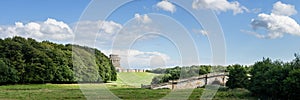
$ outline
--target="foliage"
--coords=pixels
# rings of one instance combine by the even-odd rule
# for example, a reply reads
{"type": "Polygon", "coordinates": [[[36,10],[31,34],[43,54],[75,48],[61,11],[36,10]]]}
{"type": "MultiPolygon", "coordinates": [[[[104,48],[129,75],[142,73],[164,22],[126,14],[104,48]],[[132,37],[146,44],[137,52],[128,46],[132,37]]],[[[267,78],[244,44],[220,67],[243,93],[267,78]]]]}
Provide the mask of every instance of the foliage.
{"type": "Polygon", "coordinates": [[[284,63],[279,61],[272,61],[272,60],[268,58],[258,62],[256,62],[253,66],[252,70],[250,72],[251,76],[250,83],[248,88],[253,94],[258,96],[262,98],[275,99],[300,99],[300,77],[299,56],[295,55],[296,58],[291,62],[284,63]]]}
{"type": "Polygon", "coordinates": [[[116,72],[110,61],[108,57],[103,54],[103,53],[96,49],[82,46],[67,44],[66,45],[58,44],[46,41],[39,42],[31,38],[14,37],[12,38],[0,39],[0,58],[6,61],[4,64],[0,60],[2,71],[2,77],[11,78],[9,79],[4,79],[7,81],[1,81],[0,84],[9,82],[24,83],[67,83],[79,81],[82,82],[98,82],[102,81],[105,82],[109,80],[116,80],[116,72]],[[1,65],[7,65],[6,67],[1,65]],[[7,74],[10,73],[10,76],[7,74]]]}
{"type": "Polygon", "coordinates": [[[17,75],[16,76],[17,71],[15,69],[8,67],[0,58],[0,85],[4,83],[4,84],[9,83],[15,83],[19,81],[19,79],[17,75]]]}
{"type": "Polygon", "coordinates": [[[249,84],[249,80],[248,79],[246,67],[245,67],[241,65],[236,64],[236,65],[229,66],[227,67],[229,71],[229,76],[228,76],[229,78],[227,82],[226,81],[226,86],[227,86],[232,89],[235,88],[247,88],[245,87],[249,84]]]}

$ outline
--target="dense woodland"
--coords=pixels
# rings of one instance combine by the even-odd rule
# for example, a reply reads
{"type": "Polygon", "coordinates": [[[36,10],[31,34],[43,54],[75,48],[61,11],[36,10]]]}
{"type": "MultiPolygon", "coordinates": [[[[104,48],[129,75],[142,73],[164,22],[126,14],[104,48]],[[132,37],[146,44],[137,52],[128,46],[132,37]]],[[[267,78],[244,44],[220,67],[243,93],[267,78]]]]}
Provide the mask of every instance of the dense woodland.
{"type": "Polygon", "coordinates": [[[0,85],[6,84],[10,84],[39,83],[61,83],[84,82],[105,82],[111,80],[116,80],[116,71],[108,57],[103,54],[99,50],[92,48],[68,44],[65,45],[53,43],[48,41],[39,42],[31,38],[14,37],[12,38],[0,39],[0,85]]]}

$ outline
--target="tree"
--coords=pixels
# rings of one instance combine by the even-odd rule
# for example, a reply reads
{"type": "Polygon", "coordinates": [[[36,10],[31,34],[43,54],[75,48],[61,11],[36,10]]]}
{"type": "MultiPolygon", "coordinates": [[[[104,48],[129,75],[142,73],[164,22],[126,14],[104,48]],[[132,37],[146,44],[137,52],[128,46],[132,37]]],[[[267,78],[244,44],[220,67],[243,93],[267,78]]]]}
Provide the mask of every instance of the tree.
{"type": "Polygon", "coordinates": [[[17,71],[14,69],[10,67],[9,68],[1,58],[0,61],[0,85],[5,84],[11,83],[15,83],[19,81],[19,77],[17,75],[17,71]]]}
{"type": "Polygon", "coordinates": [[[287,90],[287,89],[295,89],[298,87],[293,87],[292,84],[296,85],[298,85],[292,82],[296,80],[300,77],[294,77],[299,74],[298,73],[293,71],[298,70],[293,67],[293,63],[284,63],[280,61],[272,61],[272,60],[268,58],[266,59],[261,60],[263,61],[256,62],[253,66],[252,70],[250,71],[251,75],[250,83],[248,87],[248,91],[249,90],[255,95],[265,99],[292,99],[296,97],[292,97],[292,93],[296,91],[292,90],[292,92],[287,90]]]}
{"type": "Polygon", "coordinates": [[[288,77],[284,80],[283,79],[284,89],[283,93],[286,97],[287,95],[287,98],[293,99],[297,99],[299,100],[300,98],[300,69],[295,69],[297,70],[294,70],[290,72],[289,73],[288,77]]]}
{"type": "Polygon", "coordinates": [[[294,54],[295,58],[291,63],[287,64],[286,70],[288,71],[286,72],[289,72],[286,78],[286,79],[283,80],[284,87],[283,91],[283,95],[287,96],[286,97],[286,98],[295,99],[300,99],[300,55],[298,54],[294,54]]]}
{"type": "Polygon", "coordinates": [[[266,76],[266,72],[272,67],[272,63],[271,59],[267,58],[266,60],[264,57],[263,61],[256,62],[252,67],[252,70],[250,72],[251,76],[250,81],[250,83],[248,87],[248,91],[249,89],[253,94],[258,95],[266,95],[266,88],[268,88],[263,85],[265,84],[268,77],[266,76]]]}
{"type": "Polygon", "coordinates": [[[244,67],[240,65],[236,64],[237,65],[230,66],[228,67],[229,73],[229,78],[227,82],[226,81],[226,86],[228,86],[230,88],[245,88],[248,84],[249,82],[247,74],[248,74],[245,67],[244,67]]]}

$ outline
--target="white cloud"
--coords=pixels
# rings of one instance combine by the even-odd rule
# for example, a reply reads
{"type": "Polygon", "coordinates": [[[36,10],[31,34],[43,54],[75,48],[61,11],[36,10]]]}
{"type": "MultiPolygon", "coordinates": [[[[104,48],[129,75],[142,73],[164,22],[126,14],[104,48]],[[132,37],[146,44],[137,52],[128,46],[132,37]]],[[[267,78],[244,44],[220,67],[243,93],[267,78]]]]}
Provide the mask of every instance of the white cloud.
{"type": "Polygon", "coordinates": [[[113,21],[103,21],[99,20],[101,21],[81,21],[76,23],[77,25],[77,29],[75,29],[79,32],[83,32],[88,33],[92,32],[92,34],[97,34],[93,32],[95,32],[102,31],[109,34],[114,34],[118,32],[122,27],[122,25],[113,21]]]}
{"type": "Polygon", "coordinates": [[[290,16],[296,14],[297,14],[297,12],[295,8],[295,6],[288,4],[284,4],[280,1],[276,2],[273,6],[273,8],[272,13],[277,15],[290,16]]]}
{"type": "Polygon", "coordinates": [[[254,32],[252,33],[256,33],[255,36],[259,38],[269,38],[273,39],[283,37],[285,33],[286,34],[296,35],[300,36],[300,25],[292,18],[290,16],[297,13],[296,12],[294,6],[288,4],[284,4],[279,1],[280,2],[276,2],[273,6],[273,9],[271,14],[268,14],[262,13],[258,15],[258,18],[254,19],[252,19],[251,24],[252,28],[255,30],[262,28],[267,30],[267,35],[257,34],[259,33],[254,32]],[[281,8],[281,9],[278,8],[282,7],[281,8]]]}
{"type": "Polygon", "coordinates": [[[174,5],[170,2],[166,0],[162,0],[162,1],[157,3],[156,5],[157,7],[162,9],[166,11],[168,11],[172,13],[174,13],[176,10],[176,6],[174,5]]]}
{"type": "Polygon", "coordinates": [[[121,29],[122,29],[122,25],[118,23],[111,21],[83,21],[77,22],[75,23],[79,26],[77,27],[76,28],[76,33],[72,32],[75,31],[67,24],[61,21],[58,21],[54,19],[48,18],[46,21],[42,22],[30,22],[28,23],[16,22],[15,25],[0,26],[0,37],[3,38],[17,36],[28,37],[33,38],[39,40],[49,40],[55,42],[72,42],[73,37],[76,36],[79,44],[89,46],[94,46],[90,44],[92,44],[96,41],[87,37],[94,36],[94,38],[96,38],[96,36],[99,31],[103,31],[104,34],[101,34],[100,40],[102,40],[102,42],[107,40],[111,41],[112,37],[121,29]],[[103,25],[102,27],[100,26],[103,25]]]}
{"type": "Polygon", "coordinates": [[[239,13],[243,13],[244,11],[248,12],[249,10],[245,7],[240,5],[240,3],[236,1],[229,2],[226,0],[194,0],[192,6],[195,9],[211,9],[217,12],[225,12],[229,10],[232,10],[234,15],[238,14],[239,13]]]}
{"type": "Polygon", "coordinates": [[[113,37],[122,29],[122,25],[113,21],[104,21],[101,20],[97,21],[80,21],[76,23],[77,26],[75,30],[75,40],[74,42],[78,44],[93,47],[95,43],[96,41],[96,45],[106,45],[107,43],[112,41],[113,37]],[[100,31],[103,34],[99,34],[100,31]],[[97,39],[97,41],[95,40],[97,39]]]}
{"type": "Polygon", "coordinates": [[[78,44],[87,46],[94,47],[94,44],[103,46],[96,46],[101,48],[106,45],[111,45],[117,35],[122,43],[124,41],[132,40],[141,34],[145,33],[147,31],[155,31],[153,24],[151,24],[152,20],[147,14],[143,15],[135,14],[134,19],[132,25],[128,25],[123,31],[119,32],[123,27],[122,25],[113,21],[80,21],[73,24],[77,26],[72,29],[68,24],[61,21],[58,21],[54,19],[49,18],[45,21],[41,22],[36,21],[27,23],[17,22],[13,25],[0,26],[0,37],[3,38],[17,36],[28,37],[36,39],[40,41],[43,40],[49,40],[55,42],[72,42],[72,40],[75,36],[75,40],[74,42],[78,44]],[[103,34],[96,34],[100,32],[103,34]]]}
{"type": "Polygon", "coordinates": [[[61,21],[58,21],[54,19],[48,18],[46,21],[42,22],[30,22],[28,23],[16,22],[15,25],[5,26],[0,26],[1,30],[0,31],[0,36],[3,38],[15,36],[19,36],[28,37],[34,38],[40,40],[48,40],[57,41],[71,39],[73,36],[73,32],[71,28],[65,23],[61,21]]]}
{"type": "Polygon", "coordinates": [[[143,15],[141,15],[137,13],[134,15],[134,18],[143,23],[150,23],[152,21],[147,14],[143,15]]]}
{"type": "Polygon", "coordinates": [[[69,33],[72,33],[72,31],[68,25],[61,21],[57,21],[54,19],[49,18],[44,22],[45,28],[45,30],[47,30],[54,33],[54,32],[58,32],[59,33],[63,31],[65,31],[69,33]]]}
{"type": "Polygon", "coordinates": [[[154,51],[155,52],[148,52],[137,50],[102,50],[104,54],[108,55],[111,54],[117,54],[120,56],[121,60],[120,59],[122,67],[126,68],[135,67],[152,67],[150,68],[157,67],[166,67],[168,64],[173,63],[168,55],[166,55],[166,54],[154,51]]]}
{"type": "Polygon", "coordinates": [[[234,15],[236,14],[243,13],[244,11],[248,12],[249,10],[245,7],[240,5],[240,3],[236,1],[229,2],[226,0],[194,0],[192,5],[193,9],[211,9],[217,12],[225,12],[231,10],[233,11],[234,15]]]}
{"type": "Polygon", "coordinates": [[[112,21],[102,21],[103,25],[102,30],[103,28],[104,32],[111,34],[115,33],[121,29],[122,27],[122,25],[118,23],[116,23],[112,21]]]}
{"type": "MultiPolygon", "coordinates": [[[[117,47],[121,47],[127,44],[132,40],[134,40],[141,35],[147,33],[145,32],[150,32],[155,31],[156,26],[154,26],[154,23],[151,23],[152,19],[147,15],[145,15],[135,14],[134,19],[125,24],[125,26],[122,25],[118,23],[111,21],[83,21],[77,22],[76,35],[75,40],[76,38],[76,43],[83,45],[90,46],[95,46],[99,48],[110,48],[113,46],[117,47]],[[102,23],[104,25],[101,27],[102,23]]],[[[147,37],[143,38],[146,39],[147,37]]]]}

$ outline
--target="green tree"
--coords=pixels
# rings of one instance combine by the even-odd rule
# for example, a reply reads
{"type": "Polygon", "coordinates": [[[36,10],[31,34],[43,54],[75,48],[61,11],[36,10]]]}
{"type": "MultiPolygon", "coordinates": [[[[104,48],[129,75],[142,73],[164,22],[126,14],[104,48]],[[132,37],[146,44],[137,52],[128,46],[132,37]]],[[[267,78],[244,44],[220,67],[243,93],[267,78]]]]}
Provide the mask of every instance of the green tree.
{"type": "Polygon", "coordinates": [[[15,83],[19,81],[19,77],[17,75],[17,71],[13,68],[10,67],[6,65],[4,61],[1,59],[0,60],[0,85],[10,83],[15,83]]]}
{"type": "Polygon", "coordinates": [[[297,70],[293,70],[290,72],[289,73],[288,77],[284,80],[283,81],[284,87],[284,91],[282,91],[285,96],[287,96],[287,98],[293,99],[297,99],[299,100],[300,98],[300,69],[295,69],[297,70]]]}
{"type": "Polygon", "coordinates": [[[227,82],[226,81],[226,86],[228,86],[230,88],[245,88],[249,83],[248,77],[247,74],[248,74],[245,67],[237,64],[236,65],[230,66],[228,67],[229,73],[229,78],[227,82]]]}

